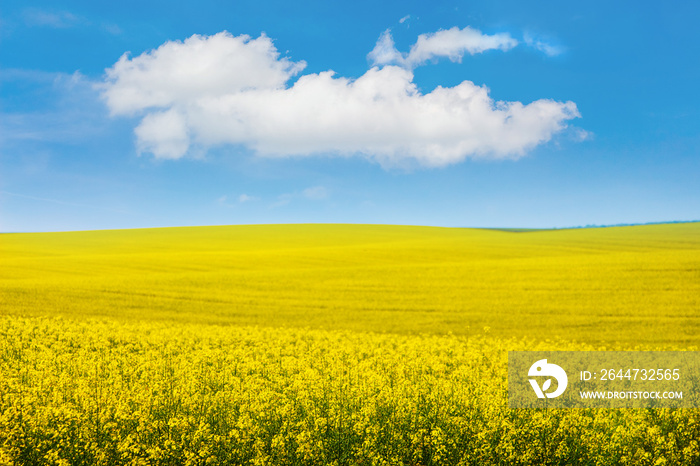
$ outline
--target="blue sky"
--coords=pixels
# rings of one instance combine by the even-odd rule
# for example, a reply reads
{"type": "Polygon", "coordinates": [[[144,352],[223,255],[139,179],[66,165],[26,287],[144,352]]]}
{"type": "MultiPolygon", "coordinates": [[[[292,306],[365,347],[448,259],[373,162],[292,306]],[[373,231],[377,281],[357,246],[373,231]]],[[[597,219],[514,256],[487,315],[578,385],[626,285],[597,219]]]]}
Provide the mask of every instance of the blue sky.
{"type": "Polygon", "coordinates": [[[0,231],[46,231],[258,223],[372,223],[488,227],[555,227],[700,219],[700,31],[700,7],[690,2],[671,4],[644,2],[439,2],[303,2],[238,1],[161,2],[7,1],[0,8],[0,231]]]}

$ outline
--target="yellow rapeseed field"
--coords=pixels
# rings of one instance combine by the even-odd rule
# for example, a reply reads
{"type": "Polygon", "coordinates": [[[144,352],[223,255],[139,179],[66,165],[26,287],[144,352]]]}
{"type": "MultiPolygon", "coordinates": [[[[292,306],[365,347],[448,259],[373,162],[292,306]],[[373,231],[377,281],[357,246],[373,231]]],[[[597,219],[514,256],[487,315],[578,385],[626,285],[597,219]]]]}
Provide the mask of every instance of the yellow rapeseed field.
{"type": "Polygon", "coordinates": [[[700,413],[694,409],[542,410],[508,409],[506,387],[508,350],[698,350],[700,327],[700,223],[555,231],[510,231],[362,225],[273,225],[0,235],[0,464],[80,464],[423,465],[490,464],[700,465],[700,413]]]}

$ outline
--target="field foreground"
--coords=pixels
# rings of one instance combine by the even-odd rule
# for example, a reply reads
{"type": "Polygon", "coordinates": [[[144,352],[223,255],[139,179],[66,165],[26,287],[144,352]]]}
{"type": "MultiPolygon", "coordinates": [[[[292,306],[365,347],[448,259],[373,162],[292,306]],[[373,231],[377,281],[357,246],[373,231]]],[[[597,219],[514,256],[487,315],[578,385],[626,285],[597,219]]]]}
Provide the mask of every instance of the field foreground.
{"type": "Polygon", "coordinates": [[[583,230],[517,232],[434,228],[348,225],[249,226],[68,233],[0,235],[0,460],[0,464],[427,464],[700,464],[700,413],[696,410],[510,410],[505,392],[508,350],[697,349],[700,320],[700,223],[583,230]]]}

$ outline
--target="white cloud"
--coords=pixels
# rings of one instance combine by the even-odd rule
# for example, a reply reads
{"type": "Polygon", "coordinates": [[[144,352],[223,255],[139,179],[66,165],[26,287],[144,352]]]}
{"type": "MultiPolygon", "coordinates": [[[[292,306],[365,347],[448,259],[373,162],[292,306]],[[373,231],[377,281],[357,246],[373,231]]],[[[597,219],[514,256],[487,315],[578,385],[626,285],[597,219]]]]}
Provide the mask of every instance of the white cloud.
{"type": "Polygon", "coordinates": [[[328,191],[325,187],[321,186],[311,187],[307,188],[302,191],[302,195],[306,198],[312,200],[320,200],[324,199],[328,197],[328,191]]]}
{"type": "Polygon", "coordinates": [[[368,56],[375,65],[394,64],[409,68],[413,68],[433,59],[441,57],[446,57],[455,62],[460,62],[465,53],[472,55],[495,49],[506,51],[518,45],[518,41],[505,33],[490,35],[483,34],[478,30],[468,27],[461,29],[454,27],[447,30],[443,30],[433,33],[420,35],[408,54],[402,54],[395,47],[389,30],[385,31],[380,37],[375,47],[368,56]]]}
{"type": "Polygon", "coordinates": [[[269,206],[270,210],[271,209],[282,207],[288,205],[292,200],[294,196],[293,194],[289,193],[285,193],[283,194],[278,196],[278,200],[269,206]]]}
{"type": "Polygon", "coordinates": [[[194,35],[183,42],[167,42],[156,49],[130,59],[128,53],[123,55],[116,64],[106,70],[106,81],[103,94],[113,115],[130,115],[148,108],[161,108],[193,102],[203,98],[237,94],[253,89],[282,89],[286,82],[305,67],[304,61],[295,63],[280,57],[271,40],[264,35],[252,40],[247,34],[235,37],[223,32],[212,36],[194,35]]]}
{"type": "Polygon", "coordinates": [[[37,8],[27,8],[22,11],[22,18],[25,24],[29,26],[40,27],[47,27],[57,29],[66,29],[80,27],[97,27],[110,34],[115,35],[122,34],[122,29],[117,25],[113,23],[96,22],[82,16],[78,16],[68,11],[53,10],[37,8]]]}
{"type": "MultiPolygon", "coordinates": [[[[126,54],[109,70],[101,88],[103,97],[113,115],[144,115],[136,130],[138,149],[160,158],[178,159],[199,149],[222,144],[243,145],[263,156],[305,156],[317,154],[361,155],[389,166],[415,162],[425,166],[444,166],[471,157],[494,158],[517,158],[566,127],[566,121],[579,116],[575,103],[543,99],[530,103],[493,101],[487,88],[467,81],[450,88],[439,87],[427,94],[421,93],[413,82],[411,68],[391,65],[372,68],[355,80],[336,76],[333,71],[302,75],[292,86],[288,82],[306,65],[280,56],[270,39],[264,35],[256,39],[221,33],[212,36],[193,36],[183,42],[168,42],[156,49],[131,58],[126,54]]],[[[455,28],[430,35],[422,35],[404,59],[416,63],[440,56],[458,60],[464,52],[475,53],[491,48],[507,49],[516,42],[507,35],[485,36],[475,30],[455,28]]],[[[387,54],[382,63],[389,63],[394,49],[390,34],[385,33],[380,39],[387,54]]]]}
{"type": "MultiPolygon", "coordinates": [[[[241,194],[234,199],[238,204],[242,204],[258,200],[259,198],[245,194],[241,194]]],[[[229,203],[229,198],[226,194],[217,199],[217,203],[222,206],[229,207],[233,207],[236,205],[230,202],[229,203]]]]}
{"type": "Polygon", "coordinates": [[[90,139],[103,136],[109,125],[109,121],[105,119],[105,108],[99,101],[92,83],[79,72],[71,74],[19,69],[1,69],[0,74],[0,87],[6,83],[19,84],[33,90],[39,89],[43,96],[30,112],[8,112],[0,111],[0,146],[6,145],[21,144],[30,141],[45,143],[84,143],[90,139]]]}
{"type": "Polygon", "coordinates": [[[249,202],[252,201],[257,200],[257,198],[253,196],[250,196],[246,194],[241,194],[238,198],[238,202],[241,203],[249,202]]]}
{"type": "Polygon", "coordinates": [[[566,50],[560,46],[554,45],[541,39],[536,38],[529,33],[525,33],[523,38],[525,43],[529,46],[544,53],[548,56],[553,57],[561,54],[566,50]]]}
{"type": "Polygon", "coordinates": [[[149,152],[158,158],[171,159],[176,159],[180,158],[186,154],[190,145],[189,131],[185,115],[176,109],[172,108],[162,112],[149,113],[145,116],[135,131],[137,137],[139,153],[145,152],[149,152]]]}
{"type": "Polygon", "coordinates": [[[575,141],[580,142],[581,142],[593,139],[595,135],[591,132],[585,130],[581,128],[573,128],[573,137],[575,141]]]}
{"type": "Polygon", "coordinates": [[[411,16],[409,15],[407,15],[403,17],[399,20],[400,25],[401,24],[402,24],[411,18],[411,16]]]}
{"type": "Polygon", "coordinates": [[[406,58],[396,49],[394,41],[389,29],[386,29],[380,36],[373,50],[366,56],[371,60],[374,65],[393,64],[406,64],[406,58]]]}
{"type": "Polygon", "coordinates": [[[56,28],[60,29],[69,28],[86,22],[86,20],[66,11],[52,11],[36,8],[28,8],[24,10],[23,14],[26,24],[34,26],[42,26],[56,28]]]}
{"type": "Polygon", "coordinates": [[[103,23],[101,27],[107,32],[110,34],[115,35],[120,35],[124,32],[123,31],[118,25],[111,23],[103,23]]]}

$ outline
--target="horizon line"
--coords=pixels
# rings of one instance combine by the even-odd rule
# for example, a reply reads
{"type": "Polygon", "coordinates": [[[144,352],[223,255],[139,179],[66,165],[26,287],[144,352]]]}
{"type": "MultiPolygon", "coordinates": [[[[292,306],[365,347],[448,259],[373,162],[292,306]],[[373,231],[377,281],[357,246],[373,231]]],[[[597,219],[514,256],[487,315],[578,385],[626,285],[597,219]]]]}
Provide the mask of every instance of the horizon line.
{"type": "Polygon", "coordinates": [[[518,227],[494,227],[472,226],[452,226],[413,224],[358,223],[334,223],[312,222],[286,223],[217,224],[209,225],[185,225],[126,228],[112,228],[77,230],[22,231],[12,231],[0,232],[0,235],[9,234],[35,234],[58,233],[80,233],[114,231],[146,230],[184,228],[198,228],[248,226],[314,225],[355,225],[391,226],[463,229],[471,229],[513,232],[531,232],[581,229],[593,229],[623,227],[675,224],[700,223],[700,220],[672,220],[665,221],[630,223],[602,224],[590,224],[574,226],[530,228],[518,227]]]}

